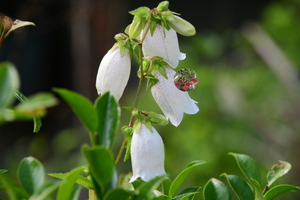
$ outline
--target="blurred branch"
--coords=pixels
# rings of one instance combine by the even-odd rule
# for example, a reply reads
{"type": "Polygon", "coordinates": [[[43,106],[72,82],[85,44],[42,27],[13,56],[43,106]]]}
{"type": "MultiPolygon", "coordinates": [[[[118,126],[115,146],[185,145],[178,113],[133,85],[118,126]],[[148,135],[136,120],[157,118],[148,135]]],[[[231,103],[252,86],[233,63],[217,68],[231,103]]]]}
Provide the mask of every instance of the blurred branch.
{"type": "Polygon", "coordinates": [[[242,28],[242,32],[248,41],[252,44],[256,51],[266,63],[285,87],[289,94],[292,99],[297,101],[299,97],[299,86],[298,73],[295,68],[286,57],[279,47],[275,43],[263,29],[258,24],[254,22],[250,22],[242,28]]]}

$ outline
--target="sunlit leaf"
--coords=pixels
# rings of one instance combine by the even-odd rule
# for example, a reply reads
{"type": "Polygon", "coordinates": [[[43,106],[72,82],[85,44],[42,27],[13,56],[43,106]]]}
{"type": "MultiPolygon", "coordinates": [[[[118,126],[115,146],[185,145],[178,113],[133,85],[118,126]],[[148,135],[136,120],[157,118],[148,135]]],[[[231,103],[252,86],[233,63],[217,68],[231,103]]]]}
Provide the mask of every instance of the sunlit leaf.
{"type": "Polygon", "coordinates": [[[288,173],[291,168],[292,167],[290,163],[283,161],[279,161],[279,164],[277,164],[273,165],[271,169],[268,173],[267,176],[268,186],[270,187],[272,183],[273,183],[279,178],[288,173]]]}
{"type": "Polygon", "coordinates": [[[261,176],[259,168],[257,164],[254,159],[247,155],[242,154],[230,153],[228,154],[231,155],[235,158],[238,165],[240,169],[250,182],[251,178],[252,179],[256,180],[260,185],[261,183],[261,176]]]}
{"type": "Polygon", "coordinates": [[[34,193],[29,199],[30,200],[44,200],[48,197],[59,187],[62,182],[63,181],[49,181],[51,182],[46,182],[36,191],[34,193]]]}
{"type": "Polygon", "coordinates": [[[189,163],[185,169],[177,176],[170,187],[169,194],[169,196],[174,197],[175,194],[183,182],[187,177],[196,167],[205,163],[205,161],[194,161],[190,163],[189,163]]]}
{"type": "Polygon", "coordinates": [[[262,189],[261,188],[259,184],[256,180],[252,179],[251,178],[252,185],[254,189],[255,199],[256,200],[264,200],[263,195],[262,189]]]}
{"type": "Polygon", "coordinates": [[[154,198],[155,195],[153,191],[163,182],[163,180],[167,178],[165,174],[164,176],[158,176],[155,178],[147,182],[144,182],[137,187],[136,192],[138,195],[138,196],[137,200],[149,199],[154,198]]]}
{"type": "MultiPolygon", "coordinates": [[[[80,176],[79,176],[76,182],[78,184],[88,189],[93,189],[92,181],[86,177],[80,176]]],[[[67,173],[53,173],[47,174],[50,176],[61,179],[66,179],[69,173],[69,172],[67,173]]]]}

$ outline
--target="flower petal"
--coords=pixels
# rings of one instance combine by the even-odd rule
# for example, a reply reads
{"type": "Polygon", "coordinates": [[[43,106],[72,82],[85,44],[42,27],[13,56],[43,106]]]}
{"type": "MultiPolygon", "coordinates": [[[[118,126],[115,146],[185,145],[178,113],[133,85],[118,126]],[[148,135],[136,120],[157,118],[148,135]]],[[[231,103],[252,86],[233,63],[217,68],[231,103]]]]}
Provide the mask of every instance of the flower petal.
{"type": "Polygon", "coordinates": [[[141,124],[140,130],[134,131],[131,143],[131,158],[133,175],[129,182],[135,181],[138,177],[145,181],[148,181],[158,176],[166,174],[164,167],[164,147],[163,142],[161,137],[156,130],[152,126],[152,132],[147,128],[145,124],[141,124]]]}
{"type": "Polygon", "coordinates": [[[110,92],[114,95],[118,102],[121,97],[127,84],[129,78],[131,66],[130,65],[130,56],[128,50],[126,51],[124,56],[121,56],[120,47],[117,47],[113,49],[107,52],[107,53],[103,58],[100,64],[97,75],[96,82],[96,87],[99,95],[109,91],[110,92]]]}
{"type": "Polygon", "coordinates": [[[155,76],[160,81],[151,88],[152,95],[166,117],[174,126],[178,126],[182,120],[183,116],[183,113],[194,114],[200,110],[196,104],[197,102],[190,98],[189,93],[181,91],[174,85],[173,79],[176,72],[170,68],[166,67],[166,71],[168,76],[168,80],[159,73],[160,72],[155,71],[155,76]]]}
{"type": "Polygon", "coordinates": [[[143,49],[143,53],[145,57],[150,56],[159,56],[163,58],[167,63],[169,63],[172,68],[176,68],[178,66],[179,60],[181,60],[185,59],[185,54],[181,53],[179,47],[177,35],[176,31],[172,29],[168,30],[163,30],[162,26],[157,26],[152,37],[150,31],[147,34],[147,35],[144,40],[142,48],[143,49]]]}

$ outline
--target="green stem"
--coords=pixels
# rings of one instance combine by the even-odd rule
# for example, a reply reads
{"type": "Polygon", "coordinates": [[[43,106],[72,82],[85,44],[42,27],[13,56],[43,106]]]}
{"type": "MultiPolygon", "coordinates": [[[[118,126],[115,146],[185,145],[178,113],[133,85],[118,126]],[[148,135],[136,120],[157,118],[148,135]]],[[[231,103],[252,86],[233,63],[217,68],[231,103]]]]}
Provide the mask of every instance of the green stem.
{"type": "MultiPolygon", "coordinates": [[[[138,104],[142,87],[144,78],[144,75],[142,63],[143,56],[142,47],[142,43],[140,43],[139,53],[140,65],[141,63],[140,68],[141,76],[139,82],[138,87],[135,98],[133,107],[136,109],[138,104]]],[[[120,149],[116,158],[115,162],[116,166],[119,162],[126,146],[126,138],[124,138],[121,145],[120,149]]],[[[129,127],[131,127],[133,126],[133,122],[134,116],[133,118],[132,114],[129,123],[129,127]]],[[[147,31],[149,30],[148,28],[147,31]]]]}

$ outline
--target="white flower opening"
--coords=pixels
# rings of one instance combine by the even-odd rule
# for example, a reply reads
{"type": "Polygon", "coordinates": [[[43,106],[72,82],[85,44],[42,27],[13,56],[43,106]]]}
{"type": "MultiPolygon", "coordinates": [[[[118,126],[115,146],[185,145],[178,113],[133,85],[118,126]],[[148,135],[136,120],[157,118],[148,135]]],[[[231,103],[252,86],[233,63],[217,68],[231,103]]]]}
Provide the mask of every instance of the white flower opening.
{"type": "Polygon", "coordinates": [[[155,73],[155,77],[160,81],[151,88],[152,95],[166,117],[174,126],[178,126],[181,122],[183,118],[184,113],[191,114],[195,114],[200,110],[196,104],[197,102],[190,98],[189,93],[181,91],[174,86],[173,78],[176,72],[168,67],[166,67],[166,71],[168,76],[168,80],[164,77],[158,72],[155,73]]]}
{"type": "Polygon", "coordinates": [[[151,37],[151,34],[149,30],[143,42],[142,50],[145,57],[150,56],[159,56],[163,58],[172,68],[176,68],[178,66],[179,60],[184,60],[185,58],[185,54],[180,52],[178,41],[177,34],[173,29],[167,30],[164,31],[162,27],[158,25],[155,30],[153,35],[151,37]]]}
{"type": "Polygon", "coordinates": [[[148,181],[158,176],[166,174],[164,167],[164,147],[163,142],[161,137],[156,130],[152,127],[153,133],[148,129],[145,124],[141,124],[140,130],[134,131],[131,143],[131,158],[133,175],[129,182],[135,181],[136,179],[140,178],[145,181],[148,181]]]}
{"type": "Polygon", "coordinates": [[[100,64],[97,75],[96,80],[96,88],[99,95],[109,91],[116,99],[118,102],[121,97],[127,84],[129,78],[131,66],[130,59],[130,55],[128,50],[126,50],[125,55],[121,57],[120,47],[114,47],[116,48],[109,50],[103,58],[100,64]]]}

